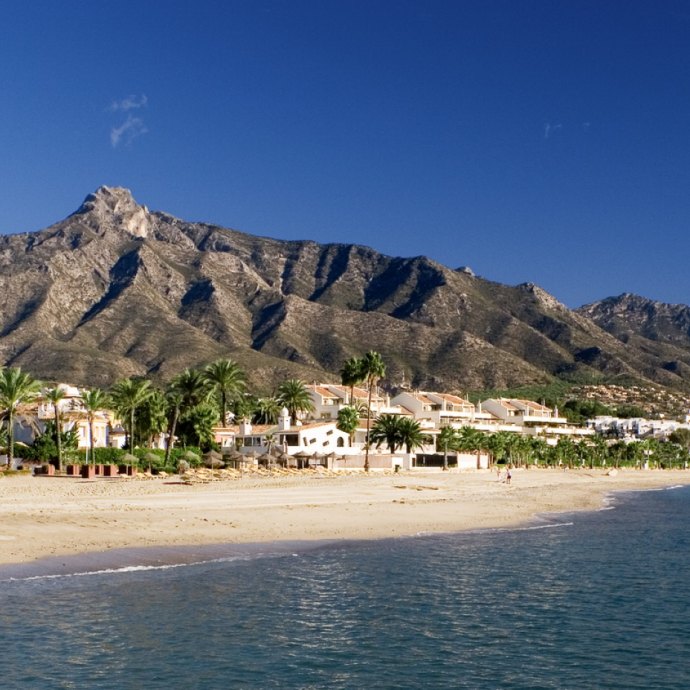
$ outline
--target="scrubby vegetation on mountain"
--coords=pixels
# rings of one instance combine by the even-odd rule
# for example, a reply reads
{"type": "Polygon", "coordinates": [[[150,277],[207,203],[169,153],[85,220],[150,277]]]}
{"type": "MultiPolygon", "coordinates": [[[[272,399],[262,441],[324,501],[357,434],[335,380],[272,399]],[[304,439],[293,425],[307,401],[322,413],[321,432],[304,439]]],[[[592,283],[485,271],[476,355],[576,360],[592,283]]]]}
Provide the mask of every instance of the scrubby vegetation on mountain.
{"type": "Polygon", "coordinates": [[[266,239],[207,224],[188,222],[139,206],[126,189],[101,187],[71,216],[40,232],[0,237],[0,285],[4,299],[0,317],[0,363],[20,366],[42,379],[105,387],[119,379],[140,376],[166,382],[186,367],[199,368],[219,358],[232,358],[247,372],[247,383],[270,395],[277,382],[287,379],[337,380],[342,362],[371,350],[379,351],[388,363],[384,384],[390,388],[404,382],[414,387],[461,392],[570,381],[629,380],[687,391],[690,378],[690,343],[681,337],[685,315],[666,312],[664,336],[654,341],[632,329],[629,333],[607,332],[588,310],[571,311],[536,285],[506,286],[448,268],[424,257],[394,258],[362,246],[266,239]]]}

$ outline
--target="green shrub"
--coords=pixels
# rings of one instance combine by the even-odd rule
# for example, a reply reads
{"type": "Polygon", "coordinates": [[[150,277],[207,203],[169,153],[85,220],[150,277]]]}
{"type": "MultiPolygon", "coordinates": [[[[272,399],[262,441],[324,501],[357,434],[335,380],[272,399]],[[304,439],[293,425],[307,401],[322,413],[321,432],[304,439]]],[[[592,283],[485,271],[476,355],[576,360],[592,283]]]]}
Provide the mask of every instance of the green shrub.
{"type": "Polygon", "coordinates": [[[93,464],[106,465],[112,464],[117,465],[122,463],[122,458],[127,453],[123,449],[108,447],[99,447],[94,448],[93,459],[93,464]]]}

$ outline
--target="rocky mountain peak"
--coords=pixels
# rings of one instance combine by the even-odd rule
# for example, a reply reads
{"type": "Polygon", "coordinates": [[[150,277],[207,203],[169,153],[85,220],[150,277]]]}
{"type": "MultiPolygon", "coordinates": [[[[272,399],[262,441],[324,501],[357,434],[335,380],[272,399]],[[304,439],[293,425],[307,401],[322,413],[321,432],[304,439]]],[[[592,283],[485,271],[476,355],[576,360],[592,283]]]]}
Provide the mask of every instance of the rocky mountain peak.
{"type": "Polygon", "coordinates": [[[87,215],[91,217],[95,225],[102,227],[111,227],[116,226],[137,237],[147,237],[151,228],[150,215],[146,206],[139,205],[134,199],[130,190],[120,187],[101,186],[94,192],[87,196],[75,215],[87,215]]]}
{"type": "Polygon", "coordinates": [[[529,294],[533,295],[536,300],[544,306],[549,308],[563,310],[567,310],[567,308],[552,295],[539,286],[531,282],[527,282],[518,285],[517,288],[529,294]]]}

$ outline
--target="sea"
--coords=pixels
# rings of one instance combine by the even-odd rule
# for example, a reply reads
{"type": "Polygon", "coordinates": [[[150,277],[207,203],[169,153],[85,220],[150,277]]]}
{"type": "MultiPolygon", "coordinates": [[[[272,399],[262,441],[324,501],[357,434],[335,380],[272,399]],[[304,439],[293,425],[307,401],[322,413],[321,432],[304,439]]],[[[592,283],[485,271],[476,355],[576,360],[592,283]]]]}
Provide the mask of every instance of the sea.
{"type": "Polygon", "coordinates": [[[345,688],[545,688],[690,688],[690,486],[662,490],[616,494],[598,512],[547,515],[515,528],[374,541],[301,542],[146,551],[121,551],[0,569],[0,688],[199,688],[345,688]]]}

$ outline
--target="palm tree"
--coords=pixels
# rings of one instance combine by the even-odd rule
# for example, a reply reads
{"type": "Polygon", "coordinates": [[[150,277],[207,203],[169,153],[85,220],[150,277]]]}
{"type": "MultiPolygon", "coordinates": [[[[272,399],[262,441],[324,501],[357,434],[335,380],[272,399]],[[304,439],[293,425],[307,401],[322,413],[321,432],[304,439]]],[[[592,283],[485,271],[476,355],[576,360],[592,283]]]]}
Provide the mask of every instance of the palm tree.
{"type": "Polygon", "coordinates": [[[356,408],[351,406],[345,406],[338,411],[336,426],[340,431],[348,434],[349,438],[349,446],[352,447],[354,436],[359,424],[360,415],[356,408]]]}
{"type": "Polygon", "coordinates": [[[391,454],[395,453],[397,447],[403,443],[401,431],[401,423],[402,419],[399,415],[391,414],[382,414],[377,417],[371,430],[370,437],[371,441],[376,443],[378,449],[384,441],[386,443],[391,454]]]}
{"type": "Polygon", "coordinates": [[[450,426],[442,426],[436,440],[437,444],[437,449],[443,449],[444,455],[443,469],[445,472],[448,468],[448,450],[453,448],[457,443],[457,434],[455,429],[450,426]]]}
{"type": "Polygon", "coordinates": [[[33,400],[38,395],[40,388],[40,382],[36,381],[27,373],[21,371],[20,367],[8,368],[0,370],[0,409],[7,418],[8,438],[8,467],[12,466],[14,459],[14,423],[17,410],[20,406],[33,400]]]}
{"type": "Polygon", "coordinates": [[[489,453],[490,454],[491,464],[496,464],[502,459],[505,452],[507,440],[506,432],[496,432],[489,435],[486,441],[486,446],[489,453]]]}
{"type": "Polygon", "coordinates": [[[166,429],[167,423],[167,416],[168,402],[166,397],[159,389],[152,389],[151,394],[148,398],[141,406],[138,413],[136,423],[138,439],[145,440],[148,447],[152,447],[155,435],[162,433],[166,429]]]}
{"type": "Polygon", "coordinates": [[[95,449],[94,426],[95,418],[97,412],[108,408],[110,403],[107,395],[102,389],[93,389],[82,392],[82,405],[87,415],[87,419],[89,427],[89,442],[91,463],[95,464],[95,449]]]}
{"type": "Polygon", "coordinates": [[[369,351],[361,361],[361,368],[362,380],[367,382],[368,388],[368,396],[367,419],[366,435],[365,458],[365,471],[369,472],[369,436],[371,420],[371,403],[373,388],[377,383],[385,374],[386,368],[380,354],[374,351],[369,351]]]}
{"type": "Polygon", "coordinates": [[[113,387],[111,393],[111,398],[115,409],[120,415],[129,417],[129,427],[127,431],[127,438],[126,443],[131,453],[134,447],[134,441],[136,412],[139,407],[144,404],[153,393],[150,381],[145,379],[136,379],[128,378],[117,382],[113,387]]]}
{"type": "Polygon", "coordinates": [[[479,451],[485,449],[487,446],[487,439],[486,434],[469,426],[462,426],[457,435],[457,439],[456,441],[457,449],[461,451],[479,451]]]}
{"type": "Polygon", "coordinates": [[[165,464],[169,464],[171,452],[174,445],[176,428],[181,414],[188,412],[193,408],[208,401],[212,395],[214,389],[205,374],[196,370],[187,368],[171,381],[166,392],[170,416],[168,430],[168,437],[166,447],[165,464]]]}
{"type": "Polygon", "coordinates": [[[362,369],[362,359],[355,357],[353,357],[345,361],[340,371],[342,385],[350,388],[349,404],[352,405],[354,396],[354,387],[365,379],[362,369]]]}
{"type": "Polygon", "coordinates": [[[183,395],[179,389],[175,386],[175,381],[173,380],[166,390],[166,398],[168,405],[169,422],[168,426],[165,457],[165,465],[168,467],[172,449],[174,445],[176,428],[179,419],[180,411],[183,401],[183,395]]]}
{"type": "Polygon", "coordinates": [[[407,454],[411,454],[414,449],[422,447],[427,441],[427,436],[422,433],[420,425],[418,421],[409,417],[401,417],[398,426],[400,437],[400,443],[405,446],[407,454]]]}
{"type": "Polygon", "coordinates": [[[310,412],[314,410],[314,406],[310,395],[305,385],[301,380],[295,379],[288,379],[279,385],[277,398],[279,403],[288,409],[293,424],[297,423],[297,415],[301,412],[310,412]]]}
{"type": "MultiPolygon", "coordinates": [[[[490,440],[491,436],[481,431],[466,425],[461,428],[457,434],[455,449],[459,451],[470,452],[475,452],[477,455],[477,467],[480,467],[480,459],[481,451],[485,450],[490,452],[492,447],[490,440]]],[[[502,436],[498,440],[500,445],[502,436]]]]}
{"type": "Polygon", "coordinates": [[[206,380],[219,395],[221,416],[221,426],[227,425],[227,403],[229,397],[236,397],[244,391],[245,387],[245,374],[235,361],[228,359],[219,359],[207,366],[202,374],[206,380]]]}
{"type": "Polygon", "coordinates": [[[276,424],[280,413],[281,405],[275,397],[268,397],[264,398],[259,398],[256,402],[253,418],[253,421],[258,424],[276,424]]]}
{"type": "Polygon", "coordinates": [[[185,443],[189,443],[200,446],[209,446],[213,440],[213,428],[218,416],[218,409],[214,401],[210,400],[198,404],[185,410],[180,417],[180,436],[185,443]]]}
{"type": "Polygon", "coordinates": [[[45,398],[53,406],[57,454],[57,458],[58,464],[57,469],[60,473],[62,470],[62,455],[61,434],[62,432],[60,404],[65,397],[65,391],[57,385],[56,387],[49,389],[45,392],[45,398]]]}
{"type": "Polygon", "coordinates": [[[575,444],[570,438],[564,437],[559,438],[555,447],[555,456],[558,464],[565,464],[571,469],[577,454],[577,449],[575,444]]]}

